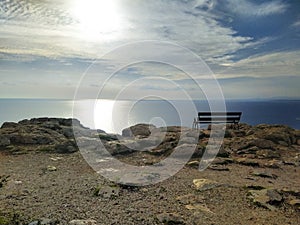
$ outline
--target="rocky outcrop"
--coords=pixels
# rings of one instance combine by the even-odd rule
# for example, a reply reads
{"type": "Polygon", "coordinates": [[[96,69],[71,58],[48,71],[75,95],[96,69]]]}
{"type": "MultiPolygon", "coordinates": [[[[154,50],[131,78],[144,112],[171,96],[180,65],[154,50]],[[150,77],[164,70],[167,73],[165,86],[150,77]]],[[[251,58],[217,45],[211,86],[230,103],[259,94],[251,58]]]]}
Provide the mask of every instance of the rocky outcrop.
{"type": "Polygon", "coordinates": [[[69,153],[77,151],[76,142],[75,144],[73,129],[74,127],[74,132],[80,133],[93,132],[87,128],[83,127],[78,120],[74,119],[52,118],[35,118],[28,120],[23,120],[17,123],[11,122],[6,122],[1,126],[0,133],[0,147],[4,147],[12,152],[22,152],[30,150],[37,150],[54,152],[65,153],[69,153]]]}
{"type": "MultiPolygon", "coordinates": [[[[89,149],[95,149],[96,143],[100,140],[112,155],[142,154],[144,158],[151,157],[157,157],[158,161],[167,156],[177,149],[181,149],[195,145],[195,150],[193,156],[194,159],[201,159],[202,155],[206,152],[206,147],[209,141],[211,130],[193,130],[189,128],[177,126],[162,127],[158,128],[150,124],[138,124],[122,130],[122,135],[112,134],[108,134],[101,130],[93,130],[83,127],[78,120],[74,119],[50,118],[35,118],[28,120],[23,120],[17,123],[11,122],[6,122],[1,126],[0,133],[0,149],[6,149],[12,152],[17,152],[31,150],[35,150],[64,153],[70,153],[78,150],[77,145],[89,149]],[[76,143],[74,135],[78,136],[76,143]]],[[[222,145],[217,154],[218,157],[229,158],[234,162],[242,165],[255,167],[264,166],[275,168],[281,167],[279,164],[300,165],[300,131],[283,125],[269,125],[263,124],[255,126],[251,126],[246,124],[240,124],[237,126],[220,126],[220,129],[225,129],[225,134],[222,145]]],[[[208,151],[206,155],[214,157],[214,154],[208,151]]]]}

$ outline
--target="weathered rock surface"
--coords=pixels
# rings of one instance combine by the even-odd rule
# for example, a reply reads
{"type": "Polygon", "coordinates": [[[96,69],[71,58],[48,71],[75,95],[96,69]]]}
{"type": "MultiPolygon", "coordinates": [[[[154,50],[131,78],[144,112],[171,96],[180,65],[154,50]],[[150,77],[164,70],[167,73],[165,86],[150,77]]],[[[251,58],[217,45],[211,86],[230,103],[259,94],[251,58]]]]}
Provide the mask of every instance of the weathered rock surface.
{"type": "Polygon", "coordinates": [[[4,147],[10,145],[10,143],[11,143],[9,138],[5,136],[0,136],[0,147],[4,147]]]}
{"type": "Polygon", "coordinates": [[[208,143],[219,143],[210,139],[211,130],[193,130],[189,128],[176,126],[164,127],[157,128],[153,125],[149,124],[138,124],[122,130],[122,135],[112,134],[108,134],[101,130],[93,130],[83,127],[78,120],[74,119],[48,118],[36,118],[28,120],[23,120],[17,123],[11,122],[5,122],[0,129],[0,149],[5,149],[13,153],[35,150],[50,152],[65,153],[71,153],[78,150],[77,145],[90,151],[96,150],[100,140],[102,145],[110,154],[115,155],[142,154],[144,158],[151,157],[167,157],[176,149],[181,149],[194,144],[196,147],[192,158],[200,159],[204,153],[210,157],[217,157],[230,158],[234,162],[246,166],[279,168],[282,163],[296,166],[300,166],[300,132],[289,127],[281,125],[269,125],[263,124],[255,126],[251,126],[246,124],[240,124],[237,126],[220,126],[220,129],[226,129],[222,145],[218,151],[208,151],[206,147],[208,143]],[[276,163],[271,162],[276,159],[276,163]]]}
{"type": "Polygon", "coordinates": [[[261,190],[250,190],[248,193],[248,197],[253,203],[271,210],[275,210],[276,208],[273,206],[279,204],[283,201],[283,197],[282,196],[277,190],[271,189],[263,189],[261,190]]]}
{"type": "Polygon", "coordinates": [[[127,137],[134,137],[138,136],[142,138],[147,137],[151,134],[151,130],[155,128],[155,126],[150,124],[139,124],[126,128],[122,131],[122,136],[127,137]]]}
{"type": "Polygon", "coordinates": [[[0,133],[0,147],[4,147],[8,148],[12,152],[17,152],[31,150],[39,150],[43,151],[65,153],[69,153],[77,151],[76,144],[74,138],[74,133],[79,136],[83,136],[87,135],[91,136],[92,134],[96,135],[97,132],[89,129],[82,126],[78,120],[74,119],[50,118],[36,118],[28,120],[23,120],[17,123],[11,122],[6,122],[1,126],[0,133]]]}
{"type": "Polygon", "coordinates": [[[220,186],[218,185],[221,185],[216,182],[211,180],[205,179],[194,179],[193,182],[194,185],[196,190],[199,191],[204,191],[220,186]]]}

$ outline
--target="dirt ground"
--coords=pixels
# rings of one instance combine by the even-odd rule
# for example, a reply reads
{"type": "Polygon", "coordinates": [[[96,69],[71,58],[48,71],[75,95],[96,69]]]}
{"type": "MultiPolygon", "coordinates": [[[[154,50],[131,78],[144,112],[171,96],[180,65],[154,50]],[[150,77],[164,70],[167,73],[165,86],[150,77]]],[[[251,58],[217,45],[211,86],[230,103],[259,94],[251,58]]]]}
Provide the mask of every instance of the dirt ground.
{"type": "Polygon", "coordinates": [[[97,224],[169,224],[222,225],[245,224],[278,225],[291,224],[296,225],[300,224],[300,212],[298,204],[291,205],[286,202],[299,198],[300,188],[300,167],[293,165],[282,165],[278,168],[255,167],[231,163],[227,165],[221,165],[222,169],[218,170],[211,168],[201,172],[195,167],[186,166],[174,176],[160,183],[144,187],[128,187],[116,185],[97,174],[85,161],[79,152],[68,154],[38,153],[34,152],[18,155],[10,155],[0,151],[0,174],[2,181],[2,186],[0,190],[0,212],[4,215],[17,214],[24,225],[42,218],[48,218],[58,224],[68,224],[73,219],[95,220],[97,224]],[[261,187],[276,189],[283,196],[284,200],[274,206],[272,210],[252,202],[249,198],[249,188],[257,189],[261,187]],[[197,190],[193,181],[197,179],[206,179],[217,182],[219,184],[202,191],[197,190]],[[260,173],[272,175],[267,177],[253,176],[260,173]],[[111,193],[102,192],[104,190],[115,190],[111,193]]]}

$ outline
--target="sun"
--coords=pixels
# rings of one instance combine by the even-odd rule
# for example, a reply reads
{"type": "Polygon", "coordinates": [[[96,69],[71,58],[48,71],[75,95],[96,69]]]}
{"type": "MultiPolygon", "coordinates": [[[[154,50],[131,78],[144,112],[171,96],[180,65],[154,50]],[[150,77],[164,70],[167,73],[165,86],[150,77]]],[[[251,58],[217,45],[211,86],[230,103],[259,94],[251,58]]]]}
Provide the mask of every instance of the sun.
{"type": "Polygon", "coordinates": [[[75,20],[77,21],[80,33],[84,38],[91,39],[99,38],[105,36],[113,36],[113,32],[114,33],[118,32],[121,28],[121,19],[120,14],[116,0],[75,0],[72,7],[71,11],[75,20]]]}

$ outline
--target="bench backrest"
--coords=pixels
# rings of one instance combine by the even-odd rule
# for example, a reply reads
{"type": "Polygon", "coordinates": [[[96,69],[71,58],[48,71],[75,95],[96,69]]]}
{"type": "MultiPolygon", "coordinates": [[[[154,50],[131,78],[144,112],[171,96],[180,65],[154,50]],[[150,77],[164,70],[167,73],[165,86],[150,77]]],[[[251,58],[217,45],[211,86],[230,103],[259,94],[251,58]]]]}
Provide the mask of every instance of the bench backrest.
{"type": "Polygon", "coordinates": [[[236,124],[239,123],[242,113],[243,112],[199,112],[198,115],[198,122],[203,123],[232,123],[236,124]]]}

